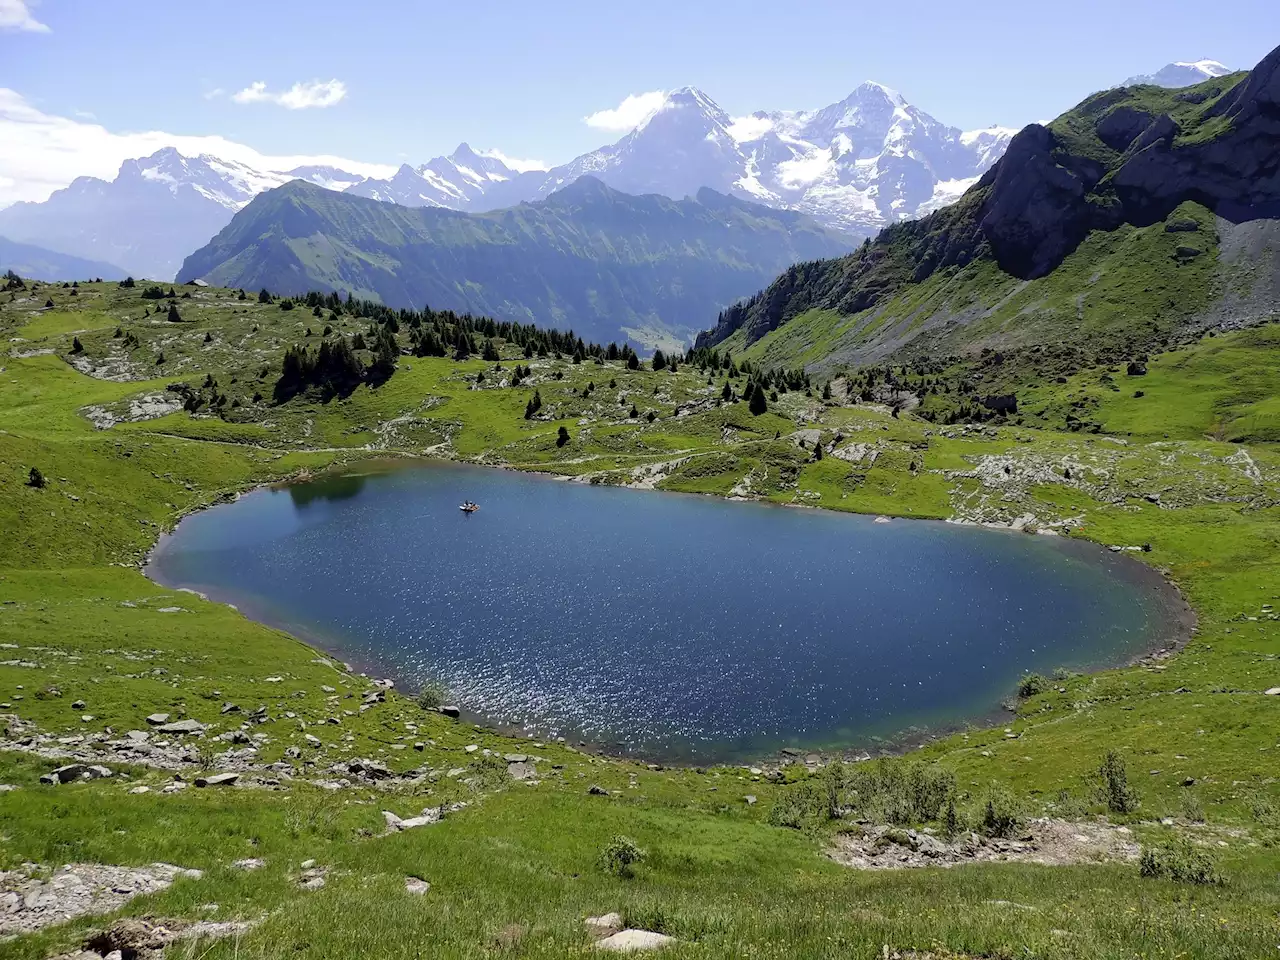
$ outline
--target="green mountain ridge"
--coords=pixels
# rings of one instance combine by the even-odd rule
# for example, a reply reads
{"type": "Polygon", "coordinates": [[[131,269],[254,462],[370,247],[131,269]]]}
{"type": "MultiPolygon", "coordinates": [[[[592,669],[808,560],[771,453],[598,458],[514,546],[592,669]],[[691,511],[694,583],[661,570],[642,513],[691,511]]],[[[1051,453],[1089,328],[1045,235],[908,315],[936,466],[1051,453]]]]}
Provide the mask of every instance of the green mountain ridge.
{"type": "Polygon", "coordinates": [[[255,197],[209,244],[186,259],[177,282],[203,278],[212,284],[288,294],[309,290],[338,291],[400,307],[446,309],[574,330],[586,338],[603,342],[625,338],[644,346],[668,348],[689,343],[703,318],[760,285],[793,262],[847,252],[851,243],[799,214],[762,207],[705,190],[680,202],[656,195],[632,196],[615,191],[587,176],[544,200],[482,215],[431,208],[409,208],[329,191],[299,180],[255,197]]]}
{"type": "Polygon", "coordinates": [[[1206,328],[1247,326],[1274,316],[1280,285],[1280,92],[1280,48],[1248,73],[1234,74],[1179,91],[1142,85],[1097,93],[1047,126],[1031,125],[1015,136],[1005,156],[955,204],[921,220],[894,225],[847,257],[794,265],[760,293],[722,312],[715,328],[698,336],[699,347],[721,346],[773,366],[804,364],[822,371],[894,360],[939,363],[992,351],[1038,351],[1060,346],[1077,358],[1065,367],[1108,362],[1185,342],[1206,328]]]}

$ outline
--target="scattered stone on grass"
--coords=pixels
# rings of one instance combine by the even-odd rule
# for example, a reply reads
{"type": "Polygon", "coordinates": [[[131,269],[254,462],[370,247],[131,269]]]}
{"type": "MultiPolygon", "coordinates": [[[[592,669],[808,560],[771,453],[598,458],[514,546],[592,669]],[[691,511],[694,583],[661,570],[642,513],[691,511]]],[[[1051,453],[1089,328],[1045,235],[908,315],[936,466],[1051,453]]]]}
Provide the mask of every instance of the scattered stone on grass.
{"type": "Polygon", "coordinates": [[[526,781],[533,780],[537,775],[537,771],[533,762],[526,761],[508,763],[507,770],[508,774],[514,779],[520,781],[526,781]]]}
{"type": "Polygon", "coordinates": [[[656,932],[637,929],[625,929],[598,941],[596,946],[601,949],[616,952],[637,952],[660,949],[676,942],[674,938],[656,932]]]}
{"type": "Polygon", "coordinates": [[[442,808],[437,807],[433,808],[425,808],[420,816],[409,818],[402,818],[390,811],[382,811],[389,832],[397,832],[437,823],[442,819],[443,813],[442,808]]]}
{"type": "Polygon", "coordinates": [[[327,868],[313,866],[302,870],[298,877],[298,886],[304,890],[317,890],[323,888],[326,883],[327,868]]]}
{"type": "Polygon", "coordinates": [[[430,890],[431,886],[429,882],[420,878],[408,875],[405,879],[405,888],[407,893],[414,895],[424,895],[430,890]]]}
{"type": "Polygon", "coordinates": [[[1024,862],[1054,865],[1137,860],[1140,851],[1129,830],[1102,822],[1071,822],[1053,819],[1032,819],[1023,834],[1015,839],[988,838],[969,831],[949,843],[929,833],[896,827],[876,826],[839,834],[826,852],[835,862],[861,869],[895,869],[932,866],[950,866],[974,862],[1024,862]]]}
{"type": "Polygon", "coordinates": [[[130,960],[161,960],[167,947],[177,941],[214,940],[240,936],[248,932],[257,923],[246,921],[202,921],[194,922],[178,919],[124,918],[115,922],[112,926],[87,938],[82,951],[60,955],[52,960],[97,960],[102,957],[130,958],[130,960]]]}
{"type": "Polygon", "coordinates": [[[622,916],[616,912],[610,912],[597,917],[589,917],[584,920],[584,926],[588,934],[597,940],[605,938],[619,932],[624,929],[624,922],[622,916]]]}
{"type": "MultiPolygon", "coordinates": [[[[157,727],[158,732],[170,734],[182,734],[199,733],[205,729],[204,725],[193,719],[186,719],[168,723],[163,723],[157,727]]],[[[149,723],[152,718],[148,718],[149,723]]]]}
{"type": "Polygon", "coordinates": [[[0,935],[28,933],[87,914],[107,913],[116,910],[135,897],[165,889],[176,879],[184,877],[199,879],[203,872],[158,862],[146,867],[127,867],[97,864],[77,863],[63,866],[49,874],[44,868],[29,864],[18,870],[0,872],[0,935]]]}
{"type": "Polygon", "coordinates": [[[222,786],[230,786],[235,784],[239,777],[238,773],[227,772],[203,777],[196,778],[194,782],[196,787],[200,788],[222,786]]]}

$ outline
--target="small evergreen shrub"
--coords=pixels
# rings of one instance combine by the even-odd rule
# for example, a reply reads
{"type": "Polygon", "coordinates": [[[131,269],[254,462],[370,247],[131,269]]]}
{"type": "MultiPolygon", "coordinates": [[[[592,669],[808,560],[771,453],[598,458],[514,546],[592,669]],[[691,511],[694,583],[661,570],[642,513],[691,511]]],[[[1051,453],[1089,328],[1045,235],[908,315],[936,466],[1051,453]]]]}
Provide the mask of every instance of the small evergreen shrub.
{"type": "Polygon", "coordinates": [[[1037,673],[1025,673],[1018,683],[1017,694],[1020,699],[1026,699],[1044,692],[1049,689],[1049,681],[1043,676],[1037,673]]]}
{"type": "Polygon", "coordinates": [[[1095,788],[1100,800],[1104,803],[1110,812],[1123,814],[1130,813],[1137,809],[1139,801],[1136,792],[1128,785],[1126,764],[1118,751],[1113,749],[1106,752],[1095,776],[1095,788]]]}
{"type": "Polygon", "coordinates": [[[989,792],[983,811],[981,826],[983,834],[993,838],[1012,838],[1021,828],[1024,821],[1024,814],[1015,797],[1006,790],[993,784],[989,792]]]}
{"type": "Polygon", "coordinates": [[[445,702],[446,692],[439,684],[429,683],[422,687],[417,696],[416,701],[419,707],[425,711],[434,712],[445,702]]]}
{"type": "Polygon", "coordinates": [[[626,878],[633,876],[633,868],[644,861],[647,855],[631,838],[621,835],[615,835],[600,853],[599,862],[601,867],[605,872],[617,877],[626,878]]]}

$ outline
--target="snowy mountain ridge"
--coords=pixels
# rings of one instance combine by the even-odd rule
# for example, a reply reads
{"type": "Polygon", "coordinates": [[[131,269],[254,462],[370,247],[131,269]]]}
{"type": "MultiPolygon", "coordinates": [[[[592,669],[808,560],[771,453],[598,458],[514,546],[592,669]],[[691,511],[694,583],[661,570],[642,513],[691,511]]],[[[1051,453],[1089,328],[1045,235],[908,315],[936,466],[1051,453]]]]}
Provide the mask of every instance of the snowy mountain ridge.
{"type": "Polygon", "coordinates": [[[356,194],[408,205],[484,211],[544,197],[581,176],[591,174],[615,189],[634,194],[656,193],[679,199],[706,187],[778,208],[802,211],[826,224],[858,236],[869,236],[888,223],[920,215],[953,201],[1000,157],[1016,129],[999,127],[967,132],[943,124],[908,102],[896,89],[867,81],[842,101],[817,110],[760,112],[735,118],[698,87],[684,87],[667,93],[660,107],[619,140],[546,171],[515,171],[493,156],[479,158],[466,144],[415,169],[406,165],[390,180],[368,179],[350,189],[356,194]]]}

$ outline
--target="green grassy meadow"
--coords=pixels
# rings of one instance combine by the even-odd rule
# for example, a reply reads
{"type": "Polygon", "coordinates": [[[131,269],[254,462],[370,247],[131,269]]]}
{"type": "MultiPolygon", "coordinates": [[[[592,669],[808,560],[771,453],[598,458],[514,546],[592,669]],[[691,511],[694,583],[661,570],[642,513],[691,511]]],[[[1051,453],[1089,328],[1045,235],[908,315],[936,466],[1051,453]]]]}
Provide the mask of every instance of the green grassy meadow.
{"type": "MultiPolygon", "coordinates": [[[[37,779],[60,762],[16,749],[0,752],[0,807],[0,871],[24,864],[171,862],[207,872],[124,906],[122,915],[261,921],[243,938],[169,948],[174,957],[563,957],[590,950],[582,918],[618,909],[629,923],[678,937],[669,957],[882,957],[885,949],[943,957],[1146,958],[1271,956],[1280,940],[1279,697],[1264,695],[1280,677],[1280,467],[1276,324],[1205,338],[1150,357],[1144,377],[1097,367],[1037,386],[1020,403],[1025,421],[944,427],[873,404],[851,405],[791,390],[753,417],[744,403],[717,403],[726,379],[684,365],[678,373],[552,358],[532,361],[532,382],[508,387],[492,362],[402,356],[391,380],[324,403],[303,396],[276,407],[268,399],[286,346],[319,340],[330,319],[210,288],[179,287],[179,324],[132,291],[111,283],[0,294],[0,679],[0,726],[11,748],[32,729],[62,736],[140,729],[155,711],[208,723],[185,775],[218,769],[218,733],[239,727],[222,703],[269,709],[259,759],[290,764],[297,776],[267,787],[159,793],[171,773],[108,759],[114,778],[50,788],[37,779]],[[993,864],[887,871],[854,871],[823,855],[833,835],[857,824],[817,817],[798,830],[769,823],[778,801],[833,775],[792,764],[777,782],[744,768],[662,770],[498,735],[420,708],[407,690],[362,713],[371,680],[228,607],[154,585],[138,568],[159,535],[185,514],[250,487],[389,458],[439,457],[675,490],[879,514],[1000,523],[1031,515],[1029,527],[1117,546],[1151,546],[1133,556],[1166,573],[1196,611],[1198,631],[1179,652],[1096,674],[1056,677],[998,725],[928,739],[909,761],[953,774],[960,816],[975,825],[994,783],[1028,815],[1109,816],[1145,844],[1184,834],[1213,855],[1226,882],[1219,887],[1140,877],[1136,863],[993,864]],[[463,776],[327,791],[311,784],[333,761],[372,757],[396,770],[464,768],[463,776]],[[1135,811],[1109,814],[1085,781],[1107,749],[1119,750],[1140,803],[1135,811]],[[167,385],[209,378],[231,399],[219,415],[165,409],[167,385]],[[630,836],[649,854],[629,879],[602,871],[597,855],[616,834],[630,836]],[[381,812],[466,803],[435,826],[383,836],[381,812]],[[513,782],[483,751],[539,754],[539,784],[513,782]],[[300,890],[294,877],[307,858],[330,868],[323,890],[300,890]],[[1068,409],[1080,412],[1098,431],[1054,429],[1068,409]],[[404,893],[406,875],[432,883],[425,897],[404,893]],[[536,388],[545,406],[537,419],[522,415],[536,388]],[[266,864],[249,874],[230,865],[252,855],[266,864]],[[43,489],[28,485],[32,466],[47,479],[43,489]]],[[[0,958],[42,958],[70,948],[107,920],[94,916],[0,942],[0,958]]],[[[342,316],[334,333],[362,329],[363,321],[342,316]]]]}

